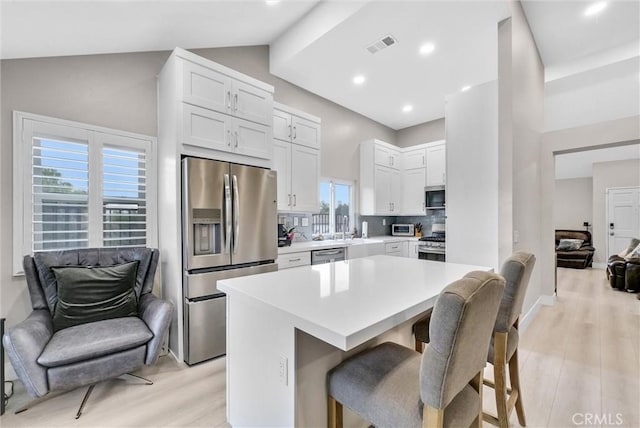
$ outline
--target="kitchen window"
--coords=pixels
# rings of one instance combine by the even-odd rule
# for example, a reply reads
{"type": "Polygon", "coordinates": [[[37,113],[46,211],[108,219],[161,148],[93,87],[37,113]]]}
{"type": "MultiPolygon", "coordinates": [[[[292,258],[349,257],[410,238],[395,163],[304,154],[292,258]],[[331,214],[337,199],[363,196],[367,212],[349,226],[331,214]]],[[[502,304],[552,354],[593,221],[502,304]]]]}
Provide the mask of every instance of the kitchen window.
{"type": "Polygon", "coordinates": [[[349,233],[353,232],[354,217],[353,210],[353,182],[331,179],[326,179],[320,181],[320,212],[312,215],[312,230],[314,234],[331,235],[339,234],[345,231],[349,233]]]}
{"type": "Polygon", "coordinates": [[[94,247],[134,247],[157,246],[155,191],[154,138],[78,123],[18,112],[14,113],[14,274],[22,274],[22,256],[36,252],[94,247]]]}

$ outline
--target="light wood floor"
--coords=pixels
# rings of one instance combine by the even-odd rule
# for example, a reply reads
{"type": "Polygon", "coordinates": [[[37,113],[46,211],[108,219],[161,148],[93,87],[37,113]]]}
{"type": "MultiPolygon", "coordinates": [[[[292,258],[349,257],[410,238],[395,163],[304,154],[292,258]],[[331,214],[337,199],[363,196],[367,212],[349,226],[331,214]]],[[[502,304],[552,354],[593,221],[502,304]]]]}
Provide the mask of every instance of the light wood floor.
{"type": "MultiPolygon", "coordinates": [[[[617,413],[622,420],[621,426],[640,427],[640,304],[635,295],[614,291],[606,284],[603,270],[581,270],[559,269],[558,301],[553,307],[543,307],[522,335],[519,350],[521,358],[521,381],[528,427],[617,426],[617,413]],[[587,414],[608,418],[591,424],[584,423],[587,414]]],[[[155,381],[153,386],[138,385],[134,380],[115,380],[104,382],[96,387],[80,420],[73,420],[85,390],[82,388],[51,399],[19,415],[14,415],[12,411],[30,400],[19,383],[4,416],[0,417],[0,426],[9,427],[228,427],[225,418],[225,358],[219,359],[190,368],[164,356],[156,367],[146,367],[138,373],[155,381]]],[[[484,388],[485,410],[493,406],[492,389],[484,388]]],[[[511,426],[518,426],[514,411],[511,420],[511,426]]],[[[489,365],[485,376],[492,377],[489,365]]]]}

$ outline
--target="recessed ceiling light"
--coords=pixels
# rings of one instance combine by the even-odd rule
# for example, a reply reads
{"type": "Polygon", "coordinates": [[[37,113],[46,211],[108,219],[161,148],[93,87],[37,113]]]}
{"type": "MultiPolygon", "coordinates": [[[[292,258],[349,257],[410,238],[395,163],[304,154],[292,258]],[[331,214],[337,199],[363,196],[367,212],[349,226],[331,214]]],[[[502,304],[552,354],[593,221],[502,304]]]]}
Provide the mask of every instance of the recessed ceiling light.
{"type": "Polygon", "coordinates": [[[265,1],[267,5],[272,6],[277,4],[281,1],[279,0],[265,0],[265,1]]]}
{"type": "Polygon", "coordinates": [[[420,47],[419,52],[422,55],[426,55],[432,53],[435,49],[435,45],[432,43],[428,43],[424,44],[420,47]]]}
{"type": "Polygon", "coordinates": [[[594,3],[585,9],[584,14],[586,16],[592,16],[597,14],[603,11],[606,7],[608,3],[606,1],[602,1],[600,2],[594,3]]]}
{"type": "Polygon", "coordinates": [[[406,105],[402,107],[402,111],[406,113],[411,112],[413,110],[413,106],[408,104],[409,105],[406,105]]]}
{"type": "Polygon", "coordinates": [[[464,86],[461,89],[462,92],[467,91],[472,87],[468,85],[464,86]]]}
{"type": "Polygon", "coordinates": [[[353,83],[357,85],[360,85],[364,83],[366,79],[365,76],[361,75],[355,75],[353,79],[353,83]]]}

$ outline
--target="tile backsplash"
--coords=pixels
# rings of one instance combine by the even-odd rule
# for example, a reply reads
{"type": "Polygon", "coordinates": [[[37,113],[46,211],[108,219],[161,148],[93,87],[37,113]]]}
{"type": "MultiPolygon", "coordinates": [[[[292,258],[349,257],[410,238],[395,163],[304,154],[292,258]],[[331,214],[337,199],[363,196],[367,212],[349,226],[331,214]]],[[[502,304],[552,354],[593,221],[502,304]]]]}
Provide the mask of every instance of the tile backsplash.
{"type": "MultiPolygon", "coordinates": [[[[368,222],[369,237],[391,235],[391,224],[396,223],[409,223],[411,224],[422,223],[423,227],[423,235],[427,236],[431,234],[431,226],[435,223],[445,223],[445,214],[444,210],[431,210],[424,216],[366,216],[356,215],[356,219],[355,226],[357,230],[357,236],[361,235],[363,220],[368,222]],[[382,225],[384,219],[386,224],[382,225]]],[[[278,213],[278,223],[285,224],[286,228],[295,226],[294,242],[302,242],[311,240],[313,235],[312,222],[312,214],[306,213],[278,213]]],[[[353,225],[350,229],[353,230],[353,225]]]]}

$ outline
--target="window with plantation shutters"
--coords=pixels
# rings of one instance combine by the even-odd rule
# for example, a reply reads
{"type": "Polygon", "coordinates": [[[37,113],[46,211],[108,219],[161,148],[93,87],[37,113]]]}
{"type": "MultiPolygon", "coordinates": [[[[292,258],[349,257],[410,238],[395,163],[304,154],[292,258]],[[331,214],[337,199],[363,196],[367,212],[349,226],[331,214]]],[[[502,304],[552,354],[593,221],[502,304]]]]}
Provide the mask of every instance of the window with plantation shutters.
{"type": "Polygon", "coordinates": [[[134,247],[157,246],[154,163],[154,138],[72,122],[15,112],[14,117],[14,254],[14,274],[22,273],[21,261],[24,255],[36,252],[92,247],[134,247]]]}

